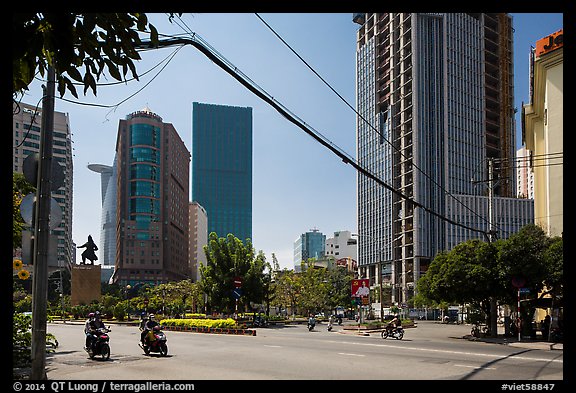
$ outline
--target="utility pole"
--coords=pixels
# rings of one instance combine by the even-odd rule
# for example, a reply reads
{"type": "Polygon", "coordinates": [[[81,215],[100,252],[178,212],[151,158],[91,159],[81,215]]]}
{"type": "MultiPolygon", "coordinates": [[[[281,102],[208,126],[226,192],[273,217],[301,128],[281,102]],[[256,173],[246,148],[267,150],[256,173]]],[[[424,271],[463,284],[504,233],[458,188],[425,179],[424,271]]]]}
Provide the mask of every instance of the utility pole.
{"type": "MultiPolygon", "coordinates": [[[[493,222],[493,209],[494,211],[493,202],[493,190],[495,186],[494,181],[494,166],[493,159],[489,157],[488,162],[488,197],[489,231],[488,236],[490,244],[495,241],[495,232],[493,222]]],[[[490,330],[492,333],[492,337],[497,337],[497,304],[495,296],[490,296],[490,311],[491,315],[490,322],[490,330]]]]}
{"type": "Polygon", "coordinates": [[[48,282],[48,250],[50,231],[49,223],[51,202],[51,184],[54,113],[55,71],[52,66],[48,66],[47,85],[44,89],[42,105],[42,119],[40,137],[40,147],[38,167],[36,202],[34,225],[35,240],[34,244],[32,302],[32,329],[31,358],[32,362],[31,373],[31,380],[47,380],[45,369],[46,355],[47,294],[48,282]]]}

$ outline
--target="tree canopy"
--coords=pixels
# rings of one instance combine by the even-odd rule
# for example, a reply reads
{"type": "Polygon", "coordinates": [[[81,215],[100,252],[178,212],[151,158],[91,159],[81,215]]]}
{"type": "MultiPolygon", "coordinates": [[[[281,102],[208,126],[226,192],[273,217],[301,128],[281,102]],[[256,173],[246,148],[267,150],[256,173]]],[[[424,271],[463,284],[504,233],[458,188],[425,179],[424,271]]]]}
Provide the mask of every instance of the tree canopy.
{"type": "MultiPolygon", "coordinates": [[[[13,13],[12,39],[13,63],[13,96],[26,90],[38,72],[43,77],[49,66],[54,66],[59,95],[63,97],[67,90],[78,99],[75,83],[83,85],[84,95],[90,88],[95,96],[97,92],[97,82],[105,72],[118,81],[125,81],[129,71],[132,78],[139,80],[134,61],[141,60],[136,48],[142,45],[141,34],[147,34],[152,46],[156,46],[158,42],[158,33],[155,27],[149,23],[145,13],[76,13],[72,12],[36,13],[13,13]]],[[[170,20],[177,14],[170,14],[170,20]]]]}

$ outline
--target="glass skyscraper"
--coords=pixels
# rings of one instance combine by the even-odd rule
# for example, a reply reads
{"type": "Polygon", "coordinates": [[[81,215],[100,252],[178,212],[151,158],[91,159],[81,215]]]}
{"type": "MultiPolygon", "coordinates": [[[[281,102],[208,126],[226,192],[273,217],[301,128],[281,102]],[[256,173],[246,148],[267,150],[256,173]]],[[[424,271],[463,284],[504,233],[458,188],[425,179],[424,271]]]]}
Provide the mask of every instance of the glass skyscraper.
{"type": "Polygon", "coordinates": [[[191,155],[192,169],[192,180],[191,199],[204,207],[208,217],[208,233],[215,232],[220,238],[232,234],[242,241],[252,238],[252,108],[219,105],[194,102],[192,109],[192,151],[191,155]]]}
{"type": "MultiPolygon", "coordinates": [[[[482,232],[461,229],[440,217],[488,230],[487,219],[471,208],[464,216],[455,217],[464,209],[455,209],[455,204],[484,197],[487,186],[474,184],[473,179],[486,179],[488,159],[513,159],[515,152],[514,112],[513,101],[512,22],[508,14],[455,13],[363,13],[353,15],[353,21],[358,24],[356,60],[357,122],[357,155],[359,163],[403,195],[394,193],[366,177],[358,176],[358,230],[360,234],[358,254],[361,275],[380,280],[391,290],[391,302],[404,305],[414,294],[415,284],[439,251],[449,249],[454,239],[483,238],[482,232]],[[375,271],[380,262],[382,267],[380,274],[375,271]],[[415,206],[408,198],[420,204],[415,206]]],[[[500,197],[514,196],[513,168],[500,169],[498,176],[513,181],[500,183],[494,194],[500,197]]]]}
{"type": "Polygon", "coordinates": [[[318,259],[325,256],[326,236],[317,229],[311,229],[311,230],[299,236],[294,243],[294,269],[297,273],[302,271],[302,265],[303,263],[305,268],[308,260],[312,258],[318,259]]]}

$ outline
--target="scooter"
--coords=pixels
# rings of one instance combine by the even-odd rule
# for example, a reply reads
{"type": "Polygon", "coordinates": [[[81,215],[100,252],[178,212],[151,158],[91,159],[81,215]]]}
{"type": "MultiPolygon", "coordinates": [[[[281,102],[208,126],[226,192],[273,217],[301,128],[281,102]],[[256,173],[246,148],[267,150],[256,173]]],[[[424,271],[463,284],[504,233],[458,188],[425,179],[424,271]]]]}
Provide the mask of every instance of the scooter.
{"type": "Polygon", "coordinates": [[[167,356],[168,352],[168,348],[166,343],[167,339],[165,335],[160,328],[160,326],[155,326],[152,330],[147,332],[145,340],[145,345],[139,342],[139,346],[143,349],[146,355],[148,355],[151,353],[159,353],[163,357],[167,356]]]}
{"type": "Polygon", "coordinates": [[[108,360],[110,356],[109,336],[107,333],[111,331],[111,329],[105,328],[99,328],[93,335],[94,339],[92,341],[91,346],[85,349],[88,353],[90,358],[93,359],[97,356],[101,356],[102,360],[108,360]]]}
{"type": "Polygon", "coordinates": [[[400,340],[403,338],[404,332],[403,328],[399,326],[400,327],[393,328],[395,327],[386,327],[381,333],[382,338],[385,339],[390,336],[391,337],[398,339],[396,340],[400,340]]]}

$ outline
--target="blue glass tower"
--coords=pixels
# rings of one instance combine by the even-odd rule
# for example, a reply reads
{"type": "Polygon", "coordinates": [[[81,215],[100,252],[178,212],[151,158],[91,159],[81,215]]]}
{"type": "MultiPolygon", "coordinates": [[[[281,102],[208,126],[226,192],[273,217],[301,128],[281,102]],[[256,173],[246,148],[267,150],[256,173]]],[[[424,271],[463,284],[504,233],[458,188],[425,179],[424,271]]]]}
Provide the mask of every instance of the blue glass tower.
{"type": "Polygon", "coordinates": [[[202,205],[206,210],[208,218],[208,233],[215,232],[220,238],[232,234],[240,240],[252,239],[252,108],[227,106],[194,102],[192,110],[192,146],[191,163],[192,183],[191,198],[202,205]]]}

